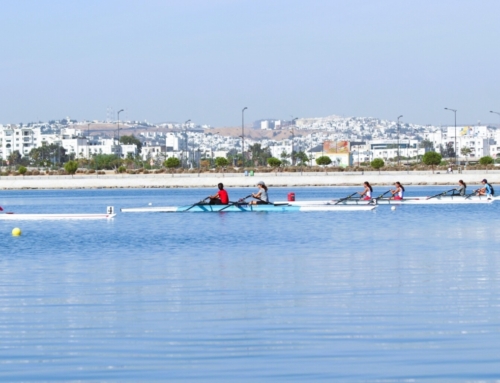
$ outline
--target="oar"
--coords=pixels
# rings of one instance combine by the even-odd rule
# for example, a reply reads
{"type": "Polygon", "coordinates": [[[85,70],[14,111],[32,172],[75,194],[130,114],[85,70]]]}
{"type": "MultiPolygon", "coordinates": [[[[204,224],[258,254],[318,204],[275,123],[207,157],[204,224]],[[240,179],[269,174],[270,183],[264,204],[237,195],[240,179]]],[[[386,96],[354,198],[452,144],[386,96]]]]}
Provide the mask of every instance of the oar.
{"type": "Polygon", "coordinates": [[[475,193],[479,190],[474,190],[473,192],[465,196],[465,199],[467,199],[472,196],[476,194],[475,193]]]}
{"type": "Polygon", "coordinates": [[[209,198],[211,197],[207,197],[202,200],[190,206],[190,207],[183,211],[184,212],[188,211],[193,208],[193,207],[201,204],[209,198]]]}
{"type": "Polygon", "coordinates": [[[377,203],[375,202],[382,198],[388,193],[392,191],[389,188],[389,190],[385,192],[379,196],[373,199],[371,199],[373,200],[369,202],[371,203],[377,203]]]}
{"type": "Polygon", "coordinates": [[[223,208],[219,210],[219,212],[224,210],[230,207],[241,203],[248,198],[252,196],[252,194],[251,194],[247,196],[238,200],[239,201],[229,203],[228,205],[223,208]]]}
{"type": "Polygon", "coordinates": [[[334,205],[335,205],[339,203],[349,199],[353,196],[357,194],[357,192],[354,193],[349,196],[338,200],[334,205]]]}
{"type": "Polygon", "coordinates": [[[430,197],[426,198],[427,200],[433,198],[440,196],[443,196],[450,192],[456,190],[454,189],[450,189],[450,190],[440,193],[430,197]]]}

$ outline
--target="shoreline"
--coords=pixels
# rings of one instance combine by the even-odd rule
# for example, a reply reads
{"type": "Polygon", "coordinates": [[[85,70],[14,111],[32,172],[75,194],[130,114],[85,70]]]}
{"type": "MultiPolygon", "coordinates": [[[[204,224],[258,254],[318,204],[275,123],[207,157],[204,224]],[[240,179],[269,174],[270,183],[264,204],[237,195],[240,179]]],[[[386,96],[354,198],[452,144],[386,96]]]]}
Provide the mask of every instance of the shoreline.
{"type": "Polygon", "coordinates": [[[138,188],[195,188],[214,187],[221,181],[227,187],[253,187],[260,181],[264,181],[269,187],[292,187],[358,186],[367,181],[374,186],[391,185],[396,181],[400,181],[404,185],[456,185],[459,179],[464,180],[467,184],[480,185],[480,181],[485,177],[492,184],[500,184],[500,170],[472,170],[459,173],[443,174],[439,172],[426,171],[410,172],[405,171],[369,172],[279,173],[258,173],[253,176],[236,173],[232,173],[148,174],[135,175],[110,173],[103,175],[77,175],[73,176],[63,175],[39,176],[0,176],[0,190],[73,189],[138,188]]]}

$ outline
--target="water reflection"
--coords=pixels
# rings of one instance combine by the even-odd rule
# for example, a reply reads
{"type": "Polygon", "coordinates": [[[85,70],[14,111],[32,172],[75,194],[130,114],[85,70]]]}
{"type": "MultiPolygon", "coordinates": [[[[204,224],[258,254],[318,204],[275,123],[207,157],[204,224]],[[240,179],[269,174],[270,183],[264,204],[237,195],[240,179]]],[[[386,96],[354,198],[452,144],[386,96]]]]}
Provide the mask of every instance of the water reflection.
{"type": "MultiPolygon", "coordinates": [[[[196,214],[120,215],[112,222],[22,223],[23,237],[10,237],[11,223],[0,222],[3,248],[0,260],[0,377],[7,381],[49,381],[66,379],[119,381],[178,380],[244,381],[269,380],[400,380],[413,378],[422,380],[493,379],[497,373],[499,309],[499,266],[495,250],[500,229],[493,225],[500,206],[404,206],[392,211],[380,206],[375,213],[237,214],[196,214]]],[[[36,193],[8,192],[1,197],[14,209],[42,209],[51,212],[99,209],[94,205],[135,206],[143,204],[188,203],[199,199],[206,191],[194,190],[127,190],[36,193]]],[[[345,189],[301,189],[299,195],[315,198],[346,194],[345,189]]]]}

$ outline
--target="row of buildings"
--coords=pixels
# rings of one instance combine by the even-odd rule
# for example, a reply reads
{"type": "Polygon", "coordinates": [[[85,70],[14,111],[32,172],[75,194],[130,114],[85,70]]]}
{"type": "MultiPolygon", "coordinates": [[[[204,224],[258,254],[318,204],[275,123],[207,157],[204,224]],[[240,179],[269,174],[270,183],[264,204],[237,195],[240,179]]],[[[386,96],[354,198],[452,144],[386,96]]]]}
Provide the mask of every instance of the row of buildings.
{"type": "MultiPolygon", "coordinates": [[[[314,159],[325,154],[331,158],[334,165],[346,166],[381,158],[387,161],[398,157],[416,159],[428,150],[442,151],[446,156],[455,157],[454,147],[457,157],[465,160],[479,158],[488,154],[495,158],[500,155],[500,131],[493,127],[483,125],[454,127],[426,127],[394,124],[374,119],[349,119],[323,120],[306,119],[289,122],[279,121],[279,125],[293,133],[287,138],[280,140],[265,138],[257,140],[245,137],[245,150],[256,143],[270,150],[272,156],[278,158],[288,158],[292,152],[305,152],[312,165],[316,165],[314,159]],[[307,126],[308,134],[295,135],[294,131],[304,130],[307,126]]],[[[194,124],[180,125],[177,130],[160,131],[154,126],[137,131],[137,136],[142,142],[141,153],[135,145],[120,144],[117,136],[110,137],[104,134],[90,134],[88,122],[79,123],[73,122],[69,124],[60,124],[0,125],[0,157],[5,160],[17,150],[24,157],[34,148],[44,145],[55,144],[64,147],[68,153],[76,158],[90,158],[97,154],[114,154],[123,158],[141,156],[143,160],[162,161],[169,157],[178,157],[184,166],[196,167],[201,158],[226,157],[229,152],[242,153],[242,138],[215,134],[194,124]]]]}

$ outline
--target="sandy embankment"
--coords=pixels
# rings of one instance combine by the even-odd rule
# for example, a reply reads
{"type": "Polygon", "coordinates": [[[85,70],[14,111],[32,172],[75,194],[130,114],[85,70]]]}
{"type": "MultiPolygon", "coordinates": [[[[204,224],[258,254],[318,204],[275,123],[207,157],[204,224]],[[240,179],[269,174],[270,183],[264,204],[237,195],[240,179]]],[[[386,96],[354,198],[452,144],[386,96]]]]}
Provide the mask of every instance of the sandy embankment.
{"type": "Polygon", "coordinates": [[[374,185],[392,185],[396,180],[406,185],[456,185],[459,179],[463,179],[467,184],[478,185],[483,178],[487,178],[490,183],[495,184],[500,183],[500,170],[476,171],[465,171],[460,174],[447,174],[427,172],[379,172],[323,173],[264,173],[253,176],[246,176],[234,173],[222,174],[176,174],[120,175],[111,173],[104,175],[48,176],[8,176],[0,177],[0,189],[80,189],[103,188],[182,188],[215,187],[218,182],[222,182],[228,187],[251,187],[261,180],[274,187],[299,186],[340,186],[361,185],[365,180],[374,185]]]}

